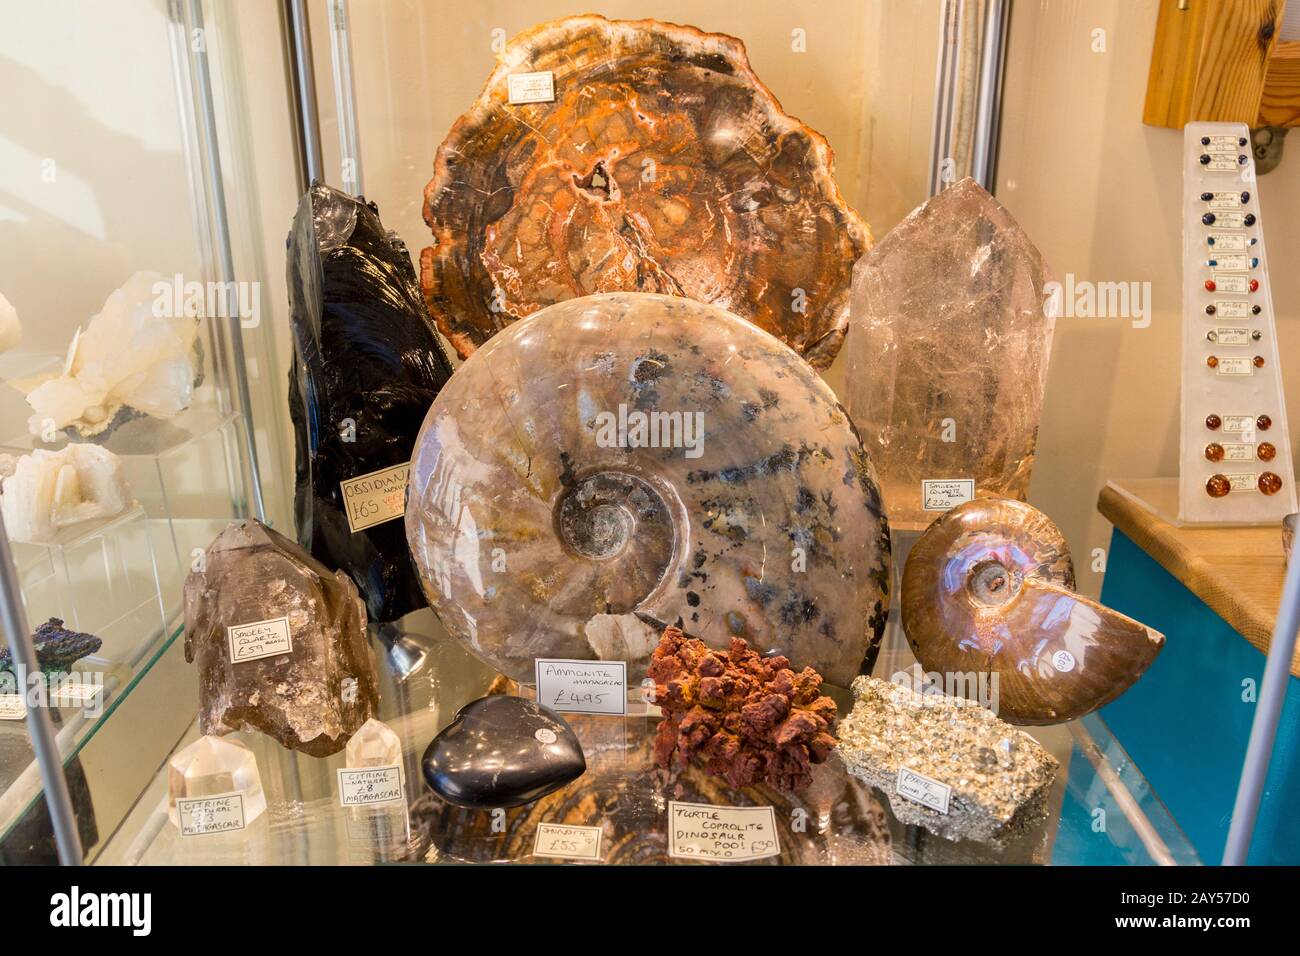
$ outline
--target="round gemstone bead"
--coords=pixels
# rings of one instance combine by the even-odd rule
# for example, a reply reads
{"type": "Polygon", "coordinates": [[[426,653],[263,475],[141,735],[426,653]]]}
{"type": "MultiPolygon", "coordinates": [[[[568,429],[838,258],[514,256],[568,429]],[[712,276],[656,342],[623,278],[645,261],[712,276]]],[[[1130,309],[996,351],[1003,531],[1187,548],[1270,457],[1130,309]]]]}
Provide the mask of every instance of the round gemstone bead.
{"type": "Polygon", "coordinates": [[[1274,444],[1267,442],[1263,442],[1258,445],[1257,450],[1257,456],[1262,461],[1270,461],[1274,459],[1276,455],[1276,450],[1274,444]]]}
{"type": "Polygon", "coordinates": [[[1210,430],[1218,430],[1221,426],[1222,422],[1220,416],[1215,414],[1211,414],[1206,416],[1205,423],[1206,427],[1210,430]]]}
{"type": "Polygon", "coordinates": [[[1272,423],[1271,417],[1266,414],[1262,414],[1257,417],[1256,423],[1257,429],[1266,431],[1271,427],[1272,423]]]}
{"type": "Polygon", "coordinates": [[[1282,484],[1281,478],[1275,473],[1266,471],[1260,474],[1257,483],[1259,490],[1266,495],[1272,495],[1281,490],[1282,484]]]}
{"type": "Polygon", "coordinates": [[[1225,452],[1223,447],[1218,443],[1210,443],[1205,448],[1204,452],[1206,459],[1212,462],[1220,462],[1224,457],[1225,452]]]}
{"type": "Polygon", "coordinates": [[[1231,485],[1228,479],[1223,474],[1214,474],[1206,481],[1206,491],[1211,497],[1218,498],[1226,496],[1231,490],[1231,485]]]}

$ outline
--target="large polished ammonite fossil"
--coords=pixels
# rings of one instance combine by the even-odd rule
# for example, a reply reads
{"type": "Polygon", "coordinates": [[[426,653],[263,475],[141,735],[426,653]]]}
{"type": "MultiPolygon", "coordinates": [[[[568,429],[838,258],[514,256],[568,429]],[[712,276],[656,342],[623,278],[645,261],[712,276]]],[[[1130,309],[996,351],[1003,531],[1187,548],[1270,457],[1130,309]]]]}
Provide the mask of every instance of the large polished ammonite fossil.
{"type": "Polygon", "coordinates": [[[903,626],[916,657],[926,671],[967,687],[988,674],[998,717],[1016,724],[1052,724],[1080,717],[1116,699],[1141,676],[1164,645],[1164,635],[1076,593],[1073,564],[1063,535],[1048,517],[1028,504],[1005,498],[979,498],[953,508],[930,525],[911,550],[903,574],[901,604],[903,626]]]}
{"type": "Polygon", "coordinates": [[[534,680],[534,658],[628,660],[632,679],[642,674],[665,625],[673,624],[714,647],[725,648],[735,634],[763,653],[785,654],[797,669],[810,665],[831,682],[846,687],[878,646],[888,608],[889,538],[871,465],[841,406],[813,369],[777,339],[717,307],[662,295],[622,293],[567,300],[508,327],[468,359],[434,401],[415,444],[405,513],[408,541],[428,599],[447,629],[498,670],[518,680],[534,680]]]}
{"type": "Polygon", "coordinates": [[[539,25],[511,40],[476,103],[455,125],[436,153],[434,176],[425,189],[424,216],[435,242],[421,254],[421,281],[431,315],[463,358],[507,324],[556,302],[591,293],[638,291],[683,296],[721,306],[779,337],[817,367],[829,366],[845,336],[852,265],[869,247],[870,232],[835,187],[831,150],[823,136],[788,115],[752,70],[740,40],[654,20],[611,21],[599,16],[578,16],[539,25]],[[511,77],[550,72],[555,86],[553,101],[511,104],[511,77]]]}

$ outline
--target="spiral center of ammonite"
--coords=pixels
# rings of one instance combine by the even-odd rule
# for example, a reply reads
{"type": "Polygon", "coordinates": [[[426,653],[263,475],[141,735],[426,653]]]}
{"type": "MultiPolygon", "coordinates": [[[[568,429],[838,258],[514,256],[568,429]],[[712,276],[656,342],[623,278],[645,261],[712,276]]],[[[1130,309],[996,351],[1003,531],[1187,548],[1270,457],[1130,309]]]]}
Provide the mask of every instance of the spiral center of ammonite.
{"type": "Polygon", "coordinates": [[[997,606],[1005,604],[1018,594],[1023,580],[1023,574],[1017,569],[1007,567],[997,560],[987,560],[976,565],[971,571],[968,584],[970,592],[976,601],[988,606],[997,606]]]}
{"type": "Polygon", "coordinates": [[[604,561],[615,559],[625,551],[634,538],[645,536],[662,538],[665,530],[671,538],[667,512],[659,495],[648,483],[632,475],[619,472],[602,472],[585,476],[568,488],[559,501],[556,513],[556,524],[561,541],[576,554],[593,560],[604,561]]]}

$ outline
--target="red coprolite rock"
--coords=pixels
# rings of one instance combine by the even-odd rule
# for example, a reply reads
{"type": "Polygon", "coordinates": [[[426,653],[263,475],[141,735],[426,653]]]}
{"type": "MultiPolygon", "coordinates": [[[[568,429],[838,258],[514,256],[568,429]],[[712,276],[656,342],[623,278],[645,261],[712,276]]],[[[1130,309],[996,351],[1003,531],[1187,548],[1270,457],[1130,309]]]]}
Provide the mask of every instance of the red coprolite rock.
{"type": "Polygon", "coordinates": [[[823,762],[836,744],[831,732],[837,713],[833,699],[819,694],[822,677],[809,666],[796,673],[785,656],[763,658],[744,641],[733,636],[729,652],[712,649],[699,640],[687,638],[678,627],[667,627],[654,653],[648,675],[655,681],[655,702],[664,712],[653,743],[658,766],[670,768],[675,756],[682,765],[694,759],[736,789],[764,782],[781,790],[793,790],[809,781],[812,765],[823,762]]]}

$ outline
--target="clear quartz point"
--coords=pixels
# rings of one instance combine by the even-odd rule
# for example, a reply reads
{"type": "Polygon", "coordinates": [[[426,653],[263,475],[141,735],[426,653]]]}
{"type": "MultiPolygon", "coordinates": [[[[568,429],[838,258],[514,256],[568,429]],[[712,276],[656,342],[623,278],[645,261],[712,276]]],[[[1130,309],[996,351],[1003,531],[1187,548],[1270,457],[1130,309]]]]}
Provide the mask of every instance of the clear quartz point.
{"type": "Polygon", "coordinates": [[[206,734],[173,756],[168,765],[168,814],[173,823],[179,827],[180,822],[176,804],[178,800],[206,797],[238,792],[243,796],[244,817],[246,826],[266,811],[266,803],[255,756],[247,746],[238,742],[206,734]]]}
{"type": "Polygon", "coordinates": [[[396,766],[401,767],[403,750],[400,738],[388,725],[374,718],[369,718],[350,739],[346,746],[345,755],[347,768],[363,768],[396,766]]]}

